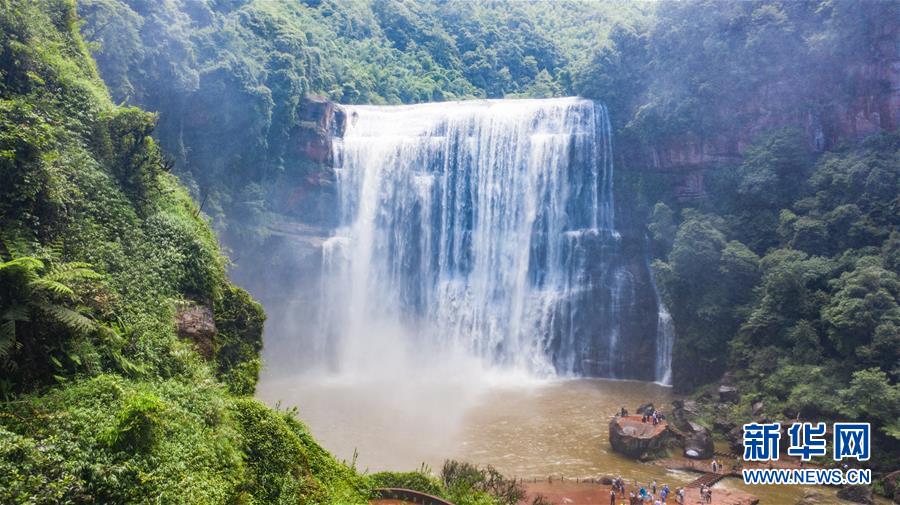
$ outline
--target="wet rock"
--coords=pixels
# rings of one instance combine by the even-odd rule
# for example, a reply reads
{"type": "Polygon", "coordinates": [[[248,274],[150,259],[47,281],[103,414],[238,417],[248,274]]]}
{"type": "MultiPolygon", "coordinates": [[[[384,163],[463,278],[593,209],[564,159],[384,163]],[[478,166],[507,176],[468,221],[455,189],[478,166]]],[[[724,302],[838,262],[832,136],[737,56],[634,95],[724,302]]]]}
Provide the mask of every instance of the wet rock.
{"type": "Polygon", "coordinates": [[[213,357],[215,350],[215,338],[217,331],[212,310],[208,307],[194,302],[183,302],[177,307],[176,320],[176,326],[179,337],[193,342],[201,355],[208,359],[213,357]]]}
{"type": "Polygon", "coordinates": [[[600,483],[604,485],[611,485],[613,481],[614,480],[610,477],[608,476],[604,476],[600,478],[600,483]]]}
{"type": "Polygon", "coordinates": [[[609,424],[609,435],[611,445],[614,451],[629,457],[637,459],[647,459],[664,453],[669,434],[666,423],[661,423],[655,427],[652,423],[643,423],[640,416],[614,417],[609,424]]]}
{"type": "Polygon", "coordinates": [[[685,436],[683,441],[684,447],[684,455],[689,458],[696,459],[707,459],[712,457],[714,453],[714,446],[713,439],[709,431],[704,427],[692,422],[688,424],[689,429],[685,436]]]}
{"type": "Polygon", "coordinates": [[[740,397],[738,389],[733,386],[723,385],[718,388],[718,393],[720,401],[728,403],[736,403],[740,397]]]}
{"type": "Polygon", "coordinates": [[[645,415],[649,415],[654,412],[655,408],[653,403],[646,403],[641,405],[636,409],[636,413],[642,415],[647,414],[645,415]]]}
{"type": "Polygon", "coordinates": [[[870,505],[874,504],[871,487],[867,486],[846,486],[837,491],[837,497],[844,500],[870,505]]]}

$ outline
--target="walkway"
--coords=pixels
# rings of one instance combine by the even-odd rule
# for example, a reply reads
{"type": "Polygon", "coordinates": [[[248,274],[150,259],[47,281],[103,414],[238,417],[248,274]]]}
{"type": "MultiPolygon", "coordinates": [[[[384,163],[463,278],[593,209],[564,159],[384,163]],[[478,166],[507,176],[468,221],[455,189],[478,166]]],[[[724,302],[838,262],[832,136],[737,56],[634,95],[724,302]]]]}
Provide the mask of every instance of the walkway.
{"type": "Polygon", "coordinates": [[[405,504],[428,505],[455,505],[450,502],[438,497],[408,489],[396,488],[378,488],[373,491],[373,495],[377,497],[369,502],[373,505],[390,505],[405,504]]]}

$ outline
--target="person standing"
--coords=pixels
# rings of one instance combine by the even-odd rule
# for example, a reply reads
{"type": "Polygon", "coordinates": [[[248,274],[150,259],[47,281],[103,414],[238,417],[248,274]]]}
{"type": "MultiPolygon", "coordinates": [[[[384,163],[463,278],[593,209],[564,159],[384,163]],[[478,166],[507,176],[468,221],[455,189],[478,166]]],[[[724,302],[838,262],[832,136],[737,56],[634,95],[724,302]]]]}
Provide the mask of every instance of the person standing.
{"type": "Polygon", "coordinates": [[[611,489],[610,492],[610,505],[616,505],[616,493],[615,489],[611,489]]]}

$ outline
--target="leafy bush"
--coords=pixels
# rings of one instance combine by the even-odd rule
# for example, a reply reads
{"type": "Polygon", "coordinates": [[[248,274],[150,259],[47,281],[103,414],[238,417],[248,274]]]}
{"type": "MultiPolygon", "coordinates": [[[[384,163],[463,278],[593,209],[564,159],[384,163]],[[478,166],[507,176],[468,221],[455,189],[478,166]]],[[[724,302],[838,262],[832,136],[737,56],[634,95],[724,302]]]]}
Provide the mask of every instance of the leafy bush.
{"type": "Polygon", "coordinates": [[[382,472],[371,475],[373,486],[379,488],[397,488],[410,489],[434,496],[440,497],[444,497],[446,493],[440,482],[421,471],[413,472],[382,472]]]}
{"type": "Polygon", "coordinates": [[[116,450],[124,451],[147,452],[156,446],[160,433],[165,406],[157,396],[149,393],[139,393],[126,400],[123,408],[116,416],[116,426],[106,435],[109,445],[116,450]]]}

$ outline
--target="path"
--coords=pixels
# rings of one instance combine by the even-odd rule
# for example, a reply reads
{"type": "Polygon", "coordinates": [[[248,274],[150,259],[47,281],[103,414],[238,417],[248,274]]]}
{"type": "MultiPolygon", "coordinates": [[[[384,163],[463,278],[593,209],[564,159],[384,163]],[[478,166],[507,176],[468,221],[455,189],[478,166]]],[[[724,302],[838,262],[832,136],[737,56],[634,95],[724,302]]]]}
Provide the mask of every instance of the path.
{"type": "Polygon", "coordinates": [[[452,503],[440,498],[413,490],[400,488],[379,488],[372,491],[373,495],[379,497],[370,501],[370,505],[398,505],[405,504],[428,505],[453,505],[452,503]]]}
{"type": "MultiPolygon", "coordinates": [[[[552,480],[542,479],[535,482],[522,482],[526,492],[526,498],[518,505],[529,505],[536,496],[540,495],[557,505],[610,505],[610,486],[586,481],[564,480],[552,480]]],[[[713,488],[711,505],[756,505],[760,501],[755,496],[738,490],[713,488]]],[[[685,487],[685,505],[701,505],[699,487],[685,487]]],[[[638,490],[634,485],[626,483],[626,493],[624,497],[616,496],[616,504],[628,504],[628,493],[633,491],[637,494],[638,490]]],[[[670,505],[675,503],[674,495],[667,501],[670,505]]],[[[718,474],[718,480],[727,476],[718,474]]],[[[716,474],[707,474],[713,476],[716,474]]]]}

